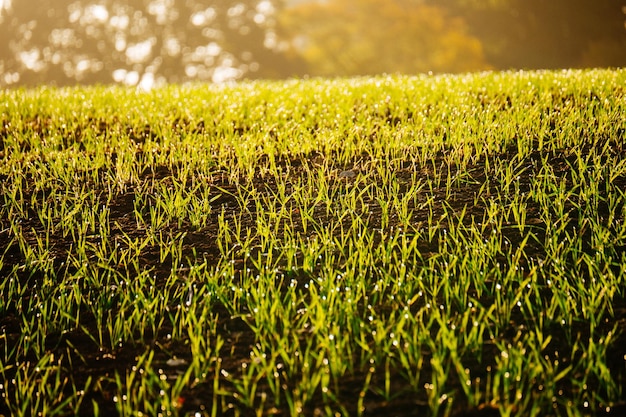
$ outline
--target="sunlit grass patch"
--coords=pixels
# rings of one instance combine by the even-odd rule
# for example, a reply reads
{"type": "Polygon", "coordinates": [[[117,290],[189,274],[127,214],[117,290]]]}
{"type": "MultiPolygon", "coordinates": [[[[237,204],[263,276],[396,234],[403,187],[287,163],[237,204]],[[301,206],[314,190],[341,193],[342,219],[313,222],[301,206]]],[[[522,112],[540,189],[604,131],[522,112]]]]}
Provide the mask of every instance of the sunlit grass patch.
{"type": "Polygon", "coordinates": [[[1,93],[0,318],[0,412],[8,414],[235,415],[380,415],[460,415],[464,411],[510,415],[619,415],[625,406],[624,271],[626,247],[625,71],[598,70],[243,83],[231,86],[173,86],[146,93],[114,88],[14,90],[1,93]]]}

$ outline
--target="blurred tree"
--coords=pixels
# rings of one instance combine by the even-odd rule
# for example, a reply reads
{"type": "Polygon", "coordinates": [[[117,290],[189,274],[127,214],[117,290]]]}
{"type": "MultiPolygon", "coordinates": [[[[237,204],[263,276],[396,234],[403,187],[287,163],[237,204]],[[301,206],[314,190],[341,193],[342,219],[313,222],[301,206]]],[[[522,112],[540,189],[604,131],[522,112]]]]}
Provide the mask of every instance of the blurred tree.
{"type": "Polygon", "coordinates": [[[518,68],[566,68],[577,67],[626,66],[626,34],[624,9],[625,3],[615,0],[492,0],[488,1],[476,0],[426,0],[427,2],[445,7],[454,15],[463,18],[467,23],[471,34],[479,38],[484,45],[486,57],[490,64],[499,69],[518,68]]]}
{"type": "Polygon", "coordinates": [[[279,34],[286,40],[292,53],[300,54],[308,63],[311,75],[331,76],[338,75],[361,75],[398,72],[411,73],[432,71],[439,72],[461,72],[485,69],[489,66],[484,61],[481,42],[468,34],[462,19],[449,17],[444,10],[434,6],[428,6],[414,0],[335,0],[298,2],[284,10],[279,17],[279,34]]]}
{"type": "Polygon", "coordinates": [[[221,81],[235,78],[276,78],[307,73],[315,75],[351,75],[387,72],[460,72],[492,67],[497,69],[626,66],[626,36],[624,6],[615,0],[406,0],[0,0],[0,86],[44,84],[105,83],[116,82],[147,87],[156,83],[201,80],[221,81]]]}
{"type": "Polygon", "coordinates": [[[297,63],[290,61],[276,48],[274,31],[275,15],[283,0],[38,0],[19,0],[0,12],[0,85],[30,85],[48,83],[63,85],[79,83],[107,83],[116,82],[147,87],[162,82],[181,82],[193,80],[221,81],[246,77],[274,78],[292,74],[297,63]]]}

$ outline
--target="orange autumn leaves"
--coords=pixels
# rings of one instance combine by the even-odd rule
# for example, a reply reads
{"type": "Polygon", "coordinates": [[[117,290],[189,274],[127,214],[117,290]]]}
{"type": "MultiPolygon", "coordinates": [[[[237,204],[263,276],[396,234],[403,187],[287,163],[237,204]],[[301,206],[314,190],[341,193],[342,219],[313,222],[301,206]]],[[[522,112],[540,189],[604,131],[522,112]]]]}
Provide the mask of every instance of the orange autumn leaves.
{"type": "Polygon", "coordinates": [[[322,76],[346,76],[388,73],[459,72],[483,70],[488,68],[480,41],[469,34],[462,19],[448,15],[444,9],[409,0],[334,0],[306,2],[287,8],[280,16],[280,28],[281,34],[291,52],[301,56],[306,62],[311,75],[322,76]]]}

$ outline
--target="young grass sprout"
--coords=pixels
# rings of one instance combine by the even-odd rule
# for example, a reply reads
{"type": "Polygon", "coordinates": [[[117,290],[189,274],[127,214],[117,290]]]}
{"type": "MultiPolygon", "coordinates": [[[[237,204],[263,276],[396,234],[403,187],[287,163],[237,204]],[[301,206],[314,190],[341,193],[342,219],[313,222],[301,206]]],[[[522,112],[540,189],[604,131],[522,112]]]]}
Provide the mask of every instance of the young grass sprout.
{"type": "Polygon", "coordinates": [[[0,91],[0,375],[0,415],[343,415],[460,416],[464,415],[563,416],[622,415],[626,405],[626,151],[626,70],[574,70],[429,76],[386,76],[350,79],[248,82],[227,86],[167,86],[148,93],[110,87],[42,88],[0,91]]]}

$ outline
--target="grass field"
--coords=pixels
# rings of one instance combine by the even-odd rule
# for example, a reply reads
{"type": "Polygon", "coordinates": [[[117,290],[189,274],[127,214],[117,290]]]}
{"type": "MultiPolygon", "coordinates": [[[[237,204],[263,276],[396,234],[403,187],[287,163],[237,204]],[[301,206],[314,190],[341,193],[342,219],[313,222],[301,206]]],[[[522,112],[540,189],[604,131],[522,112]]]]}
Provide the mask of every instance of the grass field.
{"type": "Polygon", "coordinates": [[[0,91],[0,416],[41,415],[341,416],[623,416],[626,410],[626,70],[596,70],[243,83],[231,86],[174,86],[147,92],[105,87],[46,89],[0,91]]]}

